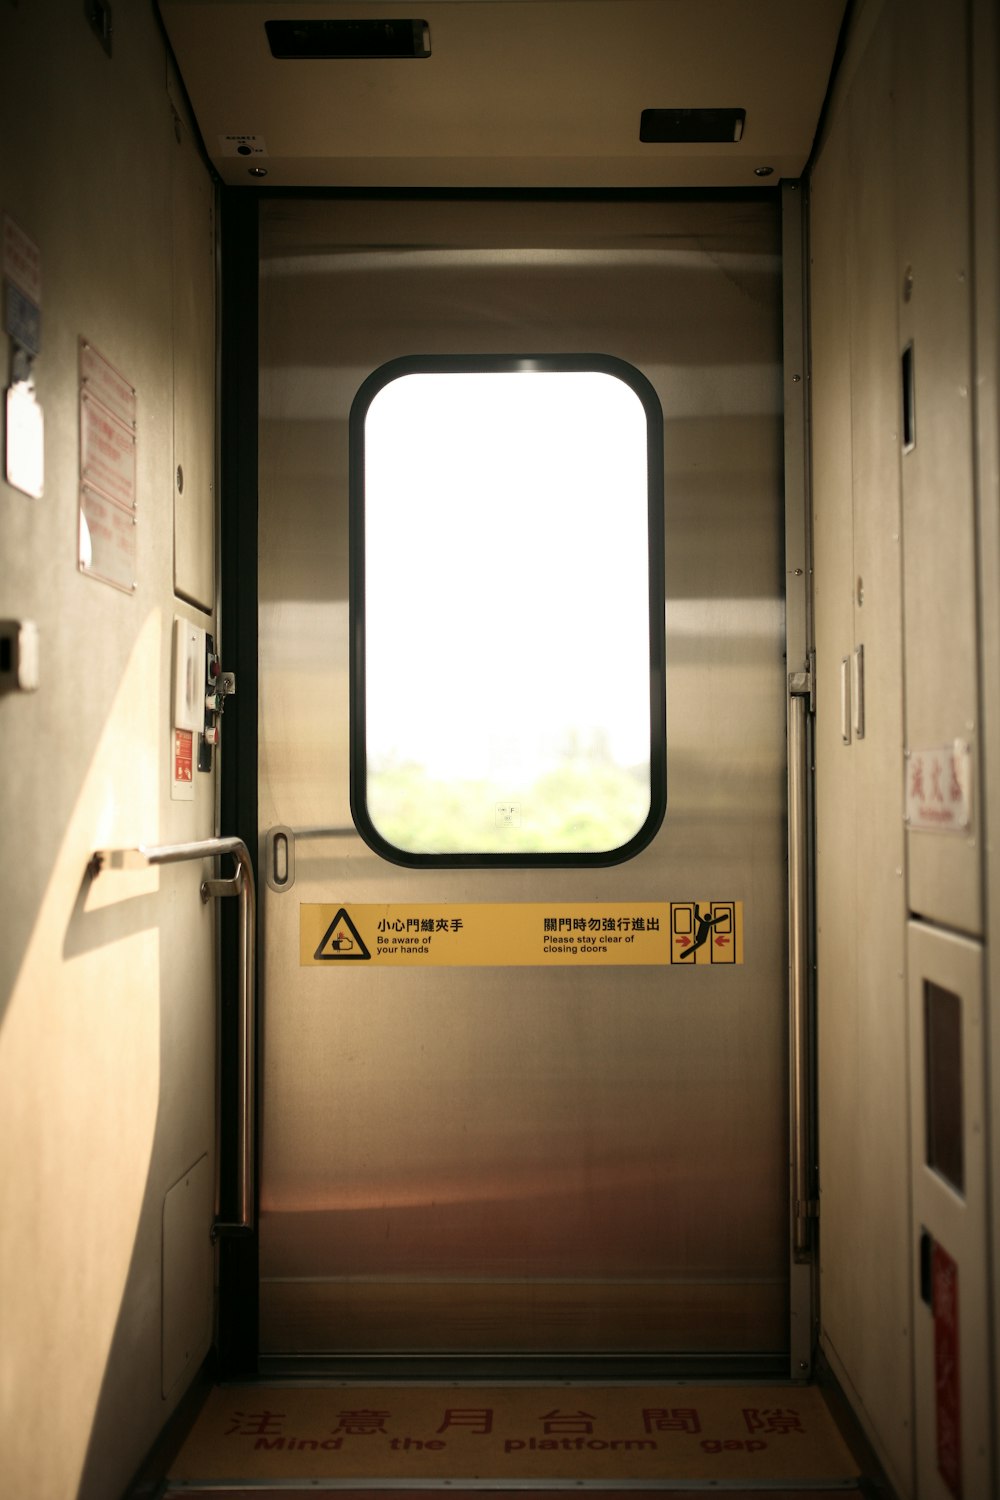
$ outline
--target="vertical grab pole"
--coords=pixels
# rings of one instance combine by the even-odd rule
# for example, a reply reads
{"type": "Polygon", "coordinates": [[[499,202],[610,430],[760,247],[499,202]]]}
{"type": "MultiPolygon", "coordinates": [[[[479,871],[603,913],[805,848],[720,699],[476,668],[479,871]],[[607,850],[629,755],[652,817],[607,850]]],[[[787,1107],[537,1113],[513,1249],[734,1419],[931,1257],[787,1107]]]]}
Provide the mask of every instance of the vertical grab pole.
{"type": "Polygon", "coordinates": [[[800,182],[786,181],[781,186],[782,265],[782,322],[785,507],[785,613],[786,617],[788,796],[788,971],[789,1093],[788,1100],[789,1172],[788,1182],[789,1372],[793,1379],[807,1379],[812,1371],[815,1316],[815,1297],[812,1228],[815,1206],[810,1194],[813,1179],[812,955],[811,709],[815,675],[813,645],[809,463],[808,230],[805,190],[800,182]]]}
{"type": "Polygon", "coordinates": [[[793,1253],[797,1257],[807,1257],[811,1249],[810,1219],[814,1216],[815,1206],[810,1193],[811,1175],[809,977],[808,923],[809,919],[807,716],[810,686],[808,673],[797,673],[789,677],[788,739],[789,951],[790,1081],[790,1185],[792,1200],[793,1253]]]}
{"type": "Polygon", "coordinates": [[[241,1169],[239,1203],[239,1227],[249,1232],[253,1230],[255,1205],[255,1115],[256,1025],[255,980],[256,954],[255,942],[256,924],[254,876],[248,853],[240,865],[241,887],[241,902],[239,916],[241,993],[243,998],[241,1008],[239,1042],[242,1065],[242,1086],[240,1111],[241,1149],[241,1169]]]}
{"type": "Polygon", "coordinates": [[[239,896],[239,1003],[237,1017],[237,1049],[239,1061],[239,1078],[237,1132],[238,1154],[236,1217],[230,1221],[216,1220],[212,1235],[252,1232],[254,1223],[255,1197],[255,1041],[256,1033],[255,970],[256,896],[253,869],[246,846],[240,842],[230,850],[236,862],[236,874],[232,880],[205,880],[201,886],[202,900],[234,894],[239,896]]]}

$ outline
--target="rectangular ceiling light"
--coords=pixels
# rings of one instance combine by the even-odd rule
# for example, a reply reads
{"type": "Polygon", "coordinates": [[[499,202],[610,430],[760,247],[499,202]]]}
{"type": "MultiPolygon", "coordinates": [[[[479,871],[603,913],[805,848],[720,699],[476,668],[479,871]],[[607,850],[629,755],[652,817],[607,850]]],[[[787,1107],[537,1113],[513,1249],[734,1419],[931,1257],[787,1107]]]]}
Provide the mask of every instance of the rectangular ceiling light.
{"type": "Polygon", "coordinates": [[[429,23],[420,19],[396,19],[320,20],[271,20],[264,23],[272,55],[281,60],[315,60],[423,58],[431,56],[429,23]]]}
{"type": "Polygon", "coordinates": [[[641,112],[640,141],[652,143],[735,143],[741,140],[745,119],[745,109],[685,108],[681,109],[646,109],[641,112]]]}

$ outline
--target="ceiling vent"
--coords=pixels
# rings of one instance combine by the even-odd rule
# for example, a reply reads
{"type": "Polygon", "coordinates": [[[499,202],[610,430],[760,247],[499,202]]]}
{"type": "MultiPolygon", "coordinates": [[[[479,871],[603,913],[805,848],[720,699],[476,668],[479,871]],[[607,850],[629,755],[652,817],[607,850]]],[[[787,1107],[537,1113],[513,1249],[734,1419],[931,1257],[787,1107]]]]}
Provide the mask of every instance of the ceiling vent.
{"type": "Polygon", "coordinates": [[[421,19],[322,19],[318,20],[271,20],[264,23],[273,58],[284,60],[409,59],[429,57],[431,53],[429,24],[421,19]]]}
{"type": "Polygon", "coordinates": [[[652,143],[736,143],[741,140],[746,112],[742,109],[702,108],[644,109],[640,121],[640,141],[652,143]]]}

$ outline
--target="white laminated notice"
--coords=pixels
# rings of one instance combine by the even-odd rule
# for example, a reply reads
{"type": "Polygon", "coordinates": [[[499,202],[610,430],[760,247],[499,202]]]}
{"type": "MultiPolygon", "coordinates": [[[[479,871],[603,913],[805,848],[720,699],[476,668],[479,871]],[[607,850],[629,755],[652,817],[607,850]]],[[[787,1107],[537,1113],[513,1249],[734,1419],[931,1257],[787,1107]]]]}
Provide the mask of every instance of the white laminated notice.
{"type": "Polygon", "coordinates": [[[84,338],[79,345],[80,462],[79,467],[79,571],[130,594],[137,589],[137,401],[135,388],[84,338]]]}
{"type": "Polygon", "coordinates": [[[34,499],[42,498],[44,486],[44,422],[42,409],[36,398],[34,388],[29,380],[15,382],[7,391],[6,406],[6,447],[5,470],[7,483],[34,499]]]}
{"type": "Polygon", "coordinates": [[[81,572],[129,593],[136,591],[136,520],[133,512],[124,509],[87,485],[82,485],[80,493],[79,567],[81,572]]]}
{"type": "Polygon", "coordinates": [[[118,419],[84,390],[80,397],[81,483],[97,490],[123,507],[134,511],[136,499],[136,437],[133,429],[118,419]]]}
{"type": "Polygon", "coordinates": [[[906,823],[910,828],[928,831],[951,832],[967,832],[971,825],[972,809],[972,747],[965,741],[957,740],[949,747],[910,750],[906,752],[906,823]]]}

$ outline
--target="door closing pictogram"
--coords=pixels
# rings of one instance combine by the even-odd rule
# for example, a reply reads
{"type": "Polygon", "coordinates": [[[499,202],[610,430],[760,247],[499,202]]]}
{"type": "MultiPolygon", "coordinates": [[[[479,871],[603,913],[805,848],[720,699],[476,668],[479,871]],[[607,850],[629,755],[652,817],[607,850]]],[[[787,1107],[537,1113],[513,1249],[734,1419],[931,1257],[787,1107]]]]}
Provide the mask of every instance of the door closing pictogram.
{"type": "Polygon", "coordinates": [[[344,907],[340,907],[325,933],[314,954],[314,959],[319,961],[334,960],[367,960],[371,958],[370,952],[344,907]]]}
{"type": "Polygon", "coordinates": [[[680,902],[671,904],[671,964],[734,964],[742,961],[741,904],[733,902],[680,902]]]}

